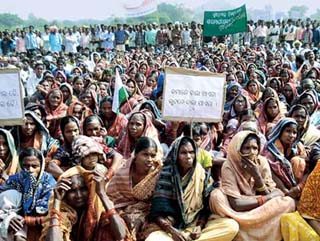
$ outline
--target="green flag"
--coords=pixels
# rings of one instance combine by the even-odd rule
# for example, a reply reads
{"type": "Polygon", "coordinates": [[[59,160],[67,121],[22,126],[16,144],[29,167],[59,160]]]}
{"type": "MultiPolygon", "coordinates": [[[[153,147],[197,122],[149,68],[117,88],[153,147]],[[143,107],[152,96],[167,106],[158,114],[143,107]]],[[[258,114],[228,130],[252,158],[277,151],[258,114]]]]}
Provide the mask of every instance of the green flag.
{"type": "Polygon", "coordinates": [[[120,75],[117,69],[116,70],[115,83],[113,100],[112,107],[112,111],[115,113],[119,113],[120,109],[120,105],[125,101],[127,100],[129,96],[125,87],[122,82],[120,75]]]}
{"type": "Polygon", "coordinates": [[[242,32],[247,32],[247,21],[246,6],[244,5],[235,9],[223,11],[204,11],[204,28],[203,35],[207,37],[215,36],[219,36],[237,33],[242,32]]]}

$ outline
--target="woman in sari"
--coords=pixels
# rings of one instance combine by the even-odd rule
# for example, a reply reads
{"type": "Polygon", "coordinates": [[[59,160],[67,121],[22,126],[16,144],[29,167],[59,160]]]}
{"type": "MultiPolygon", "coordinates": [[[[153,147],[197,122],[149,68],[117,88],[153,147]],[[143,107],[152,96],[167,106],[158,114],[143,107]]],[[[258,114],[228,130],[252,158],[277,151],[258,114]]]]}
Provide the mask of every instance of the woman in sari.
{"type": "Polygon", "coordinates": [[[296,99],[296,98],[298,95],[297,89],[295,84],[290,82],[285,84],[282,90],[283,95],[285,98],[286,102],[289,107],[290,108],[293,104],[296,99]]]}
{"type": "Polygon", "coordinates": [[[308,177],[300,198],[298,206],[298,211],[293,213],[285,214],[281,217],[281,229],[284,241],[320,241],[320,208],[319,204],[320,166],[320,146],[317,142],[312,150],[310,154],[310,162],[316,163],[316,166],[308,177]]]}
{"type": "Polygon", "coordinates": [[[272,172],[274,181],[279,189],[283,191],[287,195],[293,197],[291,198],[299,199],[305,180],[306,162],[307,155],[304,147],[298,138],[298,124],[293,118],[282,118],[277,124],[272,130],[272,131],[268,137],[268,141],[264,151],[264,155],[268,159],[272,172]]]}
{"type": "Polygon", "coordinates": [[[82,103],[86,105],[86,107],[87,107],[91,110],[93,114],[98,114],[99,107],[98,102],[98,98],[97,94],[94,90],[90,89],[86,89],[82,94],[81,92],[80,98],[79,98],[82,103]]]}
{"type": "Polygon", "coordinates": [[[68,83],[62,83],[59,88],[60,88],[61,91],[63,95],[63,103],[67,105],[68,106],[69,106],[74,102],[78,100],[76,96],[73,95],[73,90],[72,86],[68,83]]]}
{"type": "Polygon", "coordinates": [[[52,137],[57,139],[62,140],[60,125],[60,119],[65,116],[67,115],[67,111],[68,107],[63,102],[63,96],[62,92],[58,89],[52,89],[48,94],[46,98],[45,108],[47,116],[46,115],[47,127],[49,131],[49,132],[52,137]]]}
{"type": "Polygon", "coordinates": [[[266,87],[260,99],[256,104],[256,107],[254,112],[256,117],[259,118],[260,114],[264,111],[264,104],[267,99],[272,97],[273,98],[277,99],[279,102],[279,108],[281,113],[286,113],[287,111],[287,107],[280,99],[278,94],[274,89],[270,87],[266,87]]]}
{"type": "Polygon", "coordinates": [[[163,154],[158,137],[158,132],[152,123],[151,118],[146,115],[145,113],[141,112],[134,112],[128,120],[128,123],[125,134],[122,137],[117,146],[117,149],[121,155],[122,154],[125,159],[129,159],[134,149],[135,144],[138,139],[143,136],[149,137],[153,139],[157,144],[158,148],[157,149],[157,156],[161,159],[163,154]]]}
{"type": "Polygon", "coordinates": [[[144,98],[141,94],[138,87],[136,82],[133,80],[129,79],[126,83],[127,89],[129,96],[128,100],[123,103],[120,108],[120,112],[125,115],[130,113],[139,103],[143,102],[144,98]]]}
{"type": "Polygon", "coordinates": [[[15,174],[19,169],[18,157],[17,154],[15,145],[14,140],[10,132],[4,129],[0,129],[0,184],[1,184],[7,180],[9,176],[15,174]]]}
{"type": "Polygon", "coordinates": [[[255,80],[250,80],[247,82],[246,89],[248,93],[249,101],[251,105],[251,106],[255,107],[256,102],[261,98],[262,94],[260,90],[260,84],[255,80]]]}
{"type": "Polygon", "coordinates": [[[150,99],[152,94],[152,93],[156,87],[157,85],[157,76],[158,78],[157,74],[151,74],[147,77],[146,82],[146,84],[142,91],[143,96],[148,99],[150,99]]]}
{"type": "Polygon", "coordinates": [[[317,142],[320,140],[320,130],[317,129],[314,125],[310,123],[310,118],[307,110],[305,106],[299,104],[292,106],[292,107],[288,114],[288,117],[291,117],[296,120],[296,121],[298,125],[298,138],[303,144],[307,150],[311,150],[312,146],[317,142]]]}
{"type": "Polygon", "coordinates": [[[128,121],[124,114],[120,113],[114,113],[112,110],[113,97],[106,97],[101,100],[100,105],[100,116],[103,122],[106,127],[108,136],[109,136],[113,137],[116,141],[117,143],[118,138],[122,131],[126,128],[128,121]]]}
{"type": "Polygon", "coordinates": [[[53,175],[54,177],[58,179],[59,177],[63,172],[63,171],[68,169],[75,165],[74,160],[74,158],[72,154],[72,143],[76,137],[80,134],[80,127],[78,119],[72,116],[66,116],[61,119],[60,126],[62,132],[63,138],[63,145],[60,146],[57,151],[53,156],[52,160],[49,161],[46,171],[47,171],[53,175]]]}
{"type": "Polygon", "coordinates": [[[86,105],[79,101],[75,101],[69,106],[67,111],[67,115],[76,117],[79,121],[82,124],[85,118],[93,114],[92,112],[86,105]]]}
{"type": "Polygon", "coordinates": [[[225,127],[231,119],[237,119],[238,121],[240,117],[243,112],[249,109],[251,109],[251,106],[248,97],[246,96],[242,93],[241,93],[236,96],[231,104],[231,106],[230,111],[226,111],[224,112],[223,121],[225,127]]]}
{"type": "Polygon", "coordinates": [[[298,99],[297,103],[305,106],[307,109],[309,113],[310,117],[310,123],[317,127],[320,125],[320,111],[318,110],[319,104],[317,92],[313,89],[312,90],[306,91],[301,94],[298,99]]]}
{"type": "Polygon", "coordinates": [[[76,166],[69,169],[60,176],[58,183],[54,191],[54,195],[51,200],[50,211],[43,228],[40,241],[91,241],[95,240],[99,241],[104,239],[98,239],[96,231],[100,222],[109,223],[112,233],[117,240],[121,240],[125,237],[126,233],[124,224],[120,217],[115,210],[113,204],[105,193],[105,182],[103,176],[98,172],[94,172],[86,170],[80,166],[76,166]]]}
{"type": "Polygon", "coordinates": [[[265,135],[271,130],[271,128],[275,126],[278,121],[284,117],[285,117],[285,113],[281,109],[281,104],[278,98],[272,97],[270,97],[265,100],[262,107],[258,120],[261,132],[265,135]]]}
{"type": "Polygon", "coordinates": [[[197,149],[193,140],[188,137],[181,137],[174,142],[171,147],[158,180],[151,204],[151,209],[149,217],[150,224],[146,228],[146,234],[151,233],[147,236],[146,241],[160,240],[164,241],[209,240],[213,241],[218,240],[222,241],[227,240],[233,240],[238,231],[238,225],[234,220],[222,218],[223,219],[213,219],[209,218],[210,213],[208,209],[207,201],[213,186],[209,175],[197,161],[196,155],[197,149]]]}
{"type": "Polygon", "coordinates": [[[44,217],[48,212],[49,200],[52,191],[56,183],[52,175],[44,171],[45,167],[45,160],[41,152],[33,148],[27,148],[20,153],[19,160],[22,170],[16,174],[9,177],[4,184],[0,187],[0,191],[15,190],[19,192],[22,196],[21,206],[22,206],[18,216],[16,216],[10,220],[10,227],[16,232],[27,229],[27,241],[36,241],[39,239],[41,231],[41,226],[44,221],[44,217]]]}
{"type": "Polygon", "coordinates": [[[232,218],[240,224],[240,231],[235,240],[240,241],[254,241],[258,240],[271,241],[279,241],[282,239],[280,231],[280,218],[283,213],[291,212],[295,210],[295,203],[293,199],[289,197],[284,197],[284,195],[280,190],[276,189],[276,185],[272,179],[271,171],[267,160],[260,155],[260,139],[255,132],[248,131],[241,131],[234,136],[229,145],[228,152],[227,161],[223,164],[221,176],[221,188],[215,190],[211,193],[210,204],[211,210],[220,216],[232,218]]]}
{"type": "Polygon", "coordinates": [[[59,146],[59,142],[55,139],[51,137],[49,132],[37,115],[37,114],[31,111],[25,111],[25,121],[23,125],[15,128],[12,133],[14,138],[17,151],[18,152],[26,148],[31,147],[41,151],[46,158],[52,158],[53,154],[55,153],[59,146]]]}
{"type": "MultiPolygon", "coordinates": [[[[141,137],[136,144],[133,157],[128,160],[116,173],[108,185],[107,190],[107,194],[113,202],[118,213],[124,219],[132,237],[132,240],[141,240],[141,229],[146,220],[146,217],[149,213],[151,204],[150,200],[152,196],[161,168],[161,160],[156,160],[157,148],[158,148],[156,143],[153,139],[146,137],[141,137]]],[[[109,239],[107,240],[111,241],[114,239],[109,239]]]]}
{"type": "Polygon", "coordinates": [[[72,83],[73,88],[73,92],[75,96],[79,98],[79,97],[83,91],[84,89],[84,80],[82,76],[75,76],[72,83]]]}
{"type": "Polygon", "coordinates": [[[242,87],[236,82],[232,82],[227,86],[226,95],[226,102],[224,106],[224,111],[230,111],[235,98],[241,93],[241,91],[242,87]]]}

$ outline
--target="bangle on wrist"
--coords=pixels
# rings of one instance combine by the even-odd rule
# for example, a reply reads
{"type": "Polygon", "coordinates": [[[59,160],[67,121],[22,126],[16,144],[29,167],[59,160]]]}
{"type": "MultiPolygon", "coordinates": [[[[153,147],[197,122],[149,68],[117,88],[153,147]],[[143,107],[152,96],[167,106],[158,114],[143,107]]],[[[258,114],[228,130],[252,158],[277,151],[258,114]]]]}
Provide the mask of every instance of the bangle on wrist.
{"type": "Polygon", "coordinates": [[[256,198],[259,206],[262,206],[266,201],[266,197],[264,196],[260,196],[256,198]]]}
{"type": "Polygon", "coordinates": [[[255,189],[259,192],[262,192],[266,191],[266,185],[264,184],[260,187],[255,189]]]}

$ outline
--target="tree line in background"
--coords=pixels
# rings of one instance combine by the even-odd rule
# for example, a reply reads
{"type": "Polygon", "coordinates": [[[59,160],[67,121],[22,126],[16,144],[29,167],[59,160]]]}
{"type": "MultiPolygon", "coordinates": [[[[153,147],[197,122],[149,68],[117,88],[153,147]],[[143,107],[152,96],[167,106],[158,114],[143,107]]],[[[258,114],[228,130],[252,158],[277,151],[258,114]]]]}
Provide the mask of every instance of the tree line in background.
{"type": "MultiPolygon", "coordinates": [[[[203,22],[203,12],[195,11],[195,12],[187,8],[180,4],[176,5],[166,3],[162,3],[158,5],[158,11],[145,16],[133,18],[121,18],[113,16],[109,17],[104,20],[86,19],[74,21],[69,20],[57,21],[59,20],[49,21],[45,19],[36,17],[32,14],[29,14],[28,19],[25,20],[20,18],[17,14],[3,13],[0,14],[0,29],[3,30],[7,29],[12,30],[18,27],[22,27],[32,25],[40,29],[45,25],[56,25],[62,27],[67,27],[75,25],[79,26],[79,25],[102,24],[108,24],[114,25],[118,23],[137,24],[142,22],[151,23],[155,22],[158,23],[164,23],[180,21],[181,22],[192,22],[190,21],[203,22]]],[[[312,19],[320,20],[320,9],[317,9],[315,13],[309,16],[305,16],[308,10],[308,7],[303,5],[304,6],[292,6],[288,12],[288,18],[299,18],[303,19],[309,17],[312,19]]],[[[248,19],[250,19],[250,9],[248,12],[248,19]]]]}

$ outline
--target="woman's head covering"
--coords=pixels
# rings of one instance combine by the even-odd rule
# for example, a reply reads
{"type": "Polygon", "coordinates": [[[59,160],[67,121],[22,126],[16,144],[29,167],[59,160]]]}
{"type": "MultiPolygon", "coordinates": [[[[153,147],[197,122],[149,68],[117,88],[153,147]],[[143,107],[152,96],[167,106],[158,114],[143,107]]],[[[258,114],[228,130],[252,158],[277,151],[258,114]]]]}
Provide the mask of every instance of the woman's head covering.
{"type": "MultiPolygon", "coordinates": [[[[82,166],[75,166],[65,171],[59,178],[59,180],[66,178],[71,178],[72,176],[79,175],[83,177],[86,186],[87,186],[89,194],[88,193],[87,208],[85,211],[84,209],[85,213],[81,222],[79,222],[83,225],[79,228],[79,234],[78,238],[83,237],[81,240],[92,240],[92,236],[94,235],[96,226],[99,222],[100,217],[104,209],[103,205],[99,197],[96,192],[96,184],[93,178],[93,172],[85,170],[82,166]]],[[[68,206],[63,199],[61,205],[68,206]]],[[[79,220],[82,217],[78,217],[79,220]]],[[[71,230],[70,231],[71,234],[71,230]]]]}
{"type": "Polygon", "coordinates": [[[89,106],[87,107],[91,109],[93,113],[98,113],[99,108],[98,97],[96,91],[95,91],[91,89],[87,89],[81,94],[80,99],[81,101],[82,96],[87,93],[90,93],[91,97],[93,101],[93,106],[89,106]]]}
{"type": "MultiPolygon", "coordinates": [[[[162,159],[162,150],[158,137],[158,132],[156,128],[154,126],[151,119],[144,113],[140,111],[141,112],[135,112],[129,117],[128,122],[130,122],[131,118],[135,115],[139,114],[143,116],[144,122],[144,127],[143,132],[141,136],[145,136],[153,139],[157,144],[158,148],[158,152],[161,156],[162,159]]],[[[130,157],[133,150],[132,147],[133,149],[134,144],[132,138],[130,137],[129,128],[127,127],[125,134],[120,141],[118,145],[118,149],[120,152],[124,157],[124,158],[128,158],[130,157]]]]}
{"type": "Polygon", "coordinates": [[[10,154],[7,160],[2,160],[6,165],[6,167],[5,174],[9,176],[15,174],[19,168],[19,165],[17,153],[15,144],[14,139],[11,133],[7,130],[0,128],[0,135],[4,136],[8,145],[9,152],[10,154]]]}
{"type": "Polygon", "coordinates": [[[245,110],[251,109],[251,107],[248,97],[242,93],[241,93],[236,96],[231,104],[231,108],[229,114],[229,119],[235,118],[236,117],[240,115],[242,113],[237,113],[234,106],[237,99],[241,96],[244,98],[245,102],[246,105],[245,110]]]}
{"type": "Polygon", "coordinates": [[[147,100],[143,102],[140,107],[139,110],[140,111],[144,108],[145,108],[146,105],[149,105],[150,106],[152,110],[151,110],[154,116],[157,120],[161,120],[161,113],[157,106],[156,105],[154,101],[150,100],[147,100]]]}
{"type": "Polygon", "coordinates": [[[179,151],[183,143],[189,142],[193,146],[195,153],[197,149],[194,142],[191,138],[183,136],[177,139],[173,142],[171,146],[158,180],[152,201],[149,219],[155,219],[158,215],[170,216],[174,218],[175,222],[175,227],[180,228],[184,228],[188,225],[193,222],[195,218],[204,205],[204,200],[212,190],[209,184],[209,179],[204,170],[199,163],[197,163],[196,154],[193,162],[193,168],[183,177],[180,176],[178,159],[179,151]]]}
{"type": "Polygon", "coordinates": [[[43,105],[31,102],[30,102],[26,105],[25,110],[33,111],[38,110],[40,110],[42,117],[45,118],[46,114],[45,107],[43,105]]]}
{"type": "Polygon", "coordinates": [[[227,99],[225,103],[224,108],[225,111],[229,111],[231,109],[232,105],[234,102],[235,98],[241,93],[242,87],[239,83],[235,82],[231,82],[227,87],[226,93],[226,97],[227,99]],[[235,87],[237,87],[237,93],[236,97],[232,98],[231,100],[230,97],[230,91],[235,87]]]}
{"type": "Polygon", "coordinates": [[[260,113],[258,119],[262,133],[264,134],[268,133],[268,130],[272,130],[271,129],[279,120],[285,116],[285,114],[282,109],[281,106],[280,100],[279,99],[277,93],[275,92],[276,95],[274,97],[270,97],[265,100],[263,104],[262,108],[260,111],[263,113],[260,113]],[[271,122],[269,120],[267,110],[267,104],[272,100],[277,104],[279,112],[278,113],[271,122]]]}
{"type": "Polygon", "coordinates": [[[49,131],[46,127],[42,121],[35,112],[28,110],[25,111],[25,116],[30,116],[34,121],[36,125],[36,129],[39,131],[44,133],[49,136],[49,131]]]}
{"type": "Polygon", "coordinates": [[[314,110],[313,108],[312,113],[308,113],[310,114],[310,116],[318,109],[319,103],[318,97],[317,97],[318,95],[316,91],[317,90],[306,90],[308,91],[304,91],[299,97],[298,96],[297,103],[301,104],[301,100],[306,97],[309,96],[311,97],[314,103],[314,110]]]}
{"type": "Polygon", "coordinates": [[[250,103],[253,102],[251,103],[256,103],[260,98],[262,94],[261,91],[261,83],[256,80],[249,80],[247,83],[246,88],[248,95],[250,99],[250,103]],[[257,92],[255,94],[250,92],[248,88],[250,84],[251,83],[253,83],[251,82],[256,83],[257,87],[257,92]]]}
{"type": "Polygon", "coordinates": [[[256,69],[255,72],[256,74],[260,76],[260,80],[259,81],[261,85],[265,86],[266,82],[266,76],[264,72],[260,70],[256,69]]]}
{"type": "Polygon", "coordinates": [[[86,105],[79,101],[74,101],[76,102],[71,103],[69,107],[68,106],[67,115],[72,116],[73,116],[73,112],[76,105],[80,105],[82,108],[81,113],[82,113],[80,121],[81,124],[83,122],[85,118],[93,114],[92,112],[86,105]]]}
{"type": "Polygon", "coordinates": [[[52,190],[56,183],[52,175],[45,172],[45,166],[46,166],[44,157],[41,151],[37,150],[34,148],[28,148],[20,153],[19,159],[20,165],[23,163],[23,159],[32,151],[33,151],[38,159],[40,156],[40,171],[38,175],[39,176],[35,176],[28,171],[23,169],[18,173],[9,177],[9,178],[1,188],[3,190],[8,190],[12,189],[16,190],[22,194],[22,206],[24,215],[38,214],[43,215],[48,212],[48,202],[51,195],[52,190]]]}
{"type": "MultiPolygon", "coordinates": [[[[277,147],[276,145],[276,141],[280,138],[283,131],[286,126],[293,124],[297,126],[298,125],[296,121],[292,118],[290,118],[286,117],[286,118],[281,119],[272,130],[269,136],[268,137],[267,148],[270,153],[275,156],[276,160],[281,162],[281,164],[285,167],[287,171],[288,177],[292,185],[295,186],[296,184],[296,180],[293,173],[292,168],[292,166],[290,162],[280,151],[277,147]]],[[[296,154],[298,150],[297,149],[297,144],[299,140],[298,138],[297,138],[291,148],[293,154],[296,154]]]]}
{"type": "Polygon", "coordinates": [[[54,88],[56,89],[51,89],[48,93],[46,97],[45,104],[45,108],[47,115],[57,116],[61,116],[64,113],[66,113],[68,107],[63,103],[63,94],[59,88],[54,88]],[[59,105],[54,109],[51,108],[51,103],[50,105],[49,99],[50,95],[54,92],[58,92],[59,93],[61,97],[59,105]]]}
{"type": "Polygon", "coordinates": [[[91,154],[96,153],[100,155],[104,160],[105,158],[105,157],[103,149],[101,145],[92,138],[82,135],[78,135],[74,140],[72,144],[72,152],[74,156],[77,161],[77,163],[81,163],[81,159],[82,159],[91,154]]]}
{"type": "MultiPolygon", "coordinates": [[[[222,171],[225,169],[232,169],[231,172],[235,174],[238,186],[242,195],[247,196],[256,196],[256,191],[253,184],[245,173],[242,166],[242,159],[241,148],[247,138],[250,136],[254,137],[257,140],[260,150],[261,146],[260,139],[256,133],[251,131],[240,131],[234,136],[229,144],[228,149],[227,159],[226,163],[224,163],[222,171]]],[[[254,164],[258,166],[260,171],[262,175],[265,180],[266,185],[268,189],[272,189],[276,186],[272,179],[270,169],[267,160],[262,156],[258,155],[254,163],[254,164]]],[[[232,197],[239,198],[239,190],[234,190],[228,186],[228,180],[224,180],[222,186],[223,190],[227,195],[232,197]]]]}
{"type": "Polygon", "coordinates": [[[70,105],[76,98],[77,97],[73,96],[73,87],[68,83],[62,83],[59,88],[61,91],[62,87],[66,87],[69,91],[69,95],[70,94],[68,99],[66,100],[64,100],[62,101],[68,105],[70,105]]]}
{"type": "Polygon", "coordinates": [[[58,70],[55,75],[55,77],[56,79],[59,74],[63,77],[63,79],[62,83],[66,82],[67,80],[67,78],[64,72],[60,70],[58,70]]]}

